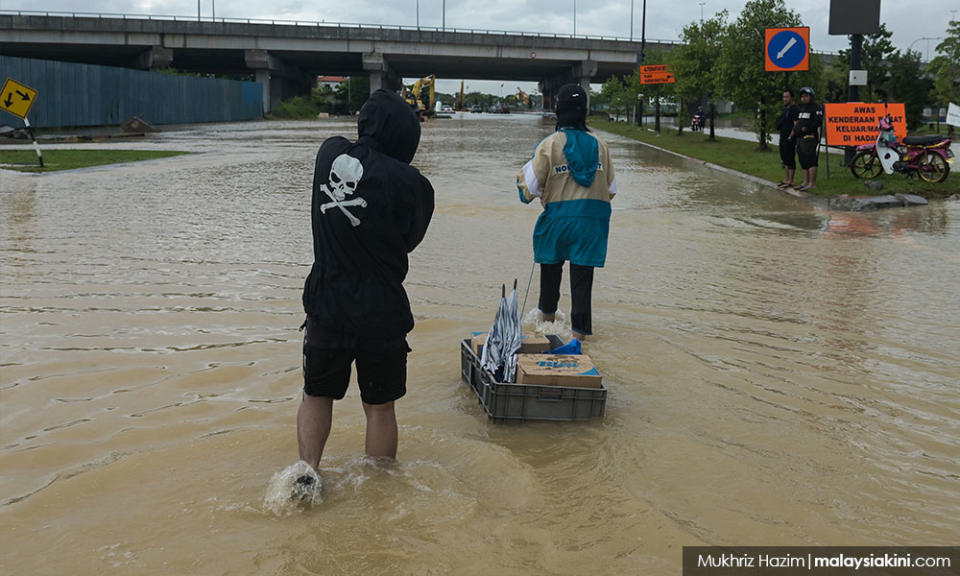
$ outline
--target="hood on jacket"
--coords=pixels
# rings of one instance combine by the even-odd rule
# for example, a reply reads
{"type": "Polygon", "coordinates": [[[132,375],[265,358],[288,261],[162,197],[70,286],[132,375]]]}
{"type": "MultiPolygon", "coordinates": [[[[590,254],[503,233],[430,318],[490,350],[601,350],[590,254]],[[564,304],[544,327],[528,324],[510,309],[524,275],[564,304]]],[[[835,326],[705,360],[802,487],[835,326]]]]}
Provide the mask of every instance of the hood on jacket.
{"type": "Polygon", "coordinates": [[[420,122],[415,112],[397,93],[384,89],[377,89],[369,98],[360,110],[358,120],[358,143],[365,144],[378,151],[405,163],[410,164],[415,154],[420,140],[420,122]]]}
{"type": "Polygon", "coordinates": [[[599,166],[599,147],[597,139],[589,133],[573,128],[559,128],[566,135],[566,139],[563,151],[572,177],[579,185],[588,188],[592,186],[599,166]]]}

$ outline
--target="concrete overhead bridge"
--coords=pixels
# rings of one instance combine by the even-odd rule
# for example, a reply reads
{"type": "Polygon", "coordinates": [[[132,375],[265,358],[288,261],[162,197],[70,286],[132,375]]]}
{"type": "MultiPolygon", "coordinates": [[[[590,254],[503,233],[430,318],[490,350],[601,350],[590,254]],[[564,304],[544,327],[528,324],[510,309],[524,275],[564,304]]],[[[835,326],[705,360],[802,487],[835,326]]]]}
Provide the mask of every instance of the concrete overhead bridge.
{"type": "MultiPolygon", "coordinates": [[[[308,92],[316,75],[370,75],[372,90],[385,86],[399,88],[401,78],[434,74],[439,78],[537,81],[544,96],[544,106],[549,107],[551,95],[566,82],[601,82],[614,75],[628,75],[636,68],[641,42],[622,38],[527,33],[310,22],[225,19],[206,20],[170,17],[105,14],[0,11],[0,55],[147,69],[174,67],[180,70],[204,73],[253,75],[263,86],[264,108],[270,110],[270,103],[308,92]]],[[[649,40],[645,49],[667,48],[674,43],[649,40]]]]}

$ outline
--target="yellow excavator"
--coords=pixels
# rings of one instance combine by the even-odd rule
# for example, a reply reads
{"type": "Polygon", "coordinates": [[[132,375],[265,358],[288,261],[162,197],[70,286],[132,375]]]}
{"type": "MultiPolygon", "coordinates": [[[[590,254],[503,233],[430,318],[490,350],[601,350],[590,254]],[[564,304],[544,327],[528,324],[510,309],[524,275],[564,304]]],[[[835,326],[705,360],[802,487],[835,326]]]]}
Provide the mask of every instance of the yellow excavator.
{"type": "Polygon", "coordinates": [[[517,89],[517,97],[518,101],[529,108],[531,105],[529,95],[526,93],[518,86],[517,89]]]}
{"type": "Polygon", "coordinates": [[[422,120],[435,114],[436,95],[435,90],[435,75],[429,75],[415,82],[411,88],[405,91],[404,99],[417,113],[422,120]]]}
{"type": "Polygon", "coordinates": [[[465,101],[465,97],[464,80],[461,80],[461,87],[456,101],[455,110],[458,111],[466,111],[465,101]]]}

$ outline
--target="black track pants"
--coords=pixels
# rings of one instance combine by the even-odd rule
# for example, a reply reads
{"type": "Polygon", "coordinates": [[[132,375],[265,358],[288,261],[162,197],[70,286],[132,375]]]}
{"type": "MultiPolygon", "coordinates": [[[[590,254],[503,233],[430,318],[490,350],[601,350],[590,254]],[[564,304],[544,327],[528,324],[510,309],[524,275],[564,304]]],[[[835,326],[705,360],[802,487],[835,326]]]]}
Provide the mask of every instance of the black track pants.
{"type": "MultiPolygon", "coordinates": [[[[592,335],[591,312],[592,288],[594,267],[582,266],[570,263],[570,283],[572,300],[571,313],[571,325],[573,330],[585,335],[592,335]]],[[[541,264],[539,308],[544,314],[552,314],[556,312],[560,294],[560,287],[562,279],[563,262],[556,264],[541,264]]]]}

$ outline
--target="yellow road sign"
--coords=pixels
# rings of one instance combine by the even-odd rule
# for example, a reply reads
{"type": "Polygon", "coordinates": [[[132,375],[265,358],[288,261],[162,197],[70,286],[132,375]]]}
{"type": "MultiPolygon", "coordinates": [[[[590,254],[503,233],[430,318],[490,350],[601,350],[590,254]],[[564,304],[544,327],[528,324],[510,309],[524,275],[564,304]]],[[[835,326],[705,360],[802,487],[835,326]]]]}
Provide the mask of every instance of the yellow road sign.
{"type": "Polygon", "coordinates": [[[4,110],[12,114],[25,119],[36,98],[38,92],[8,77],[0,93],[0,109],[4,110]]]}

